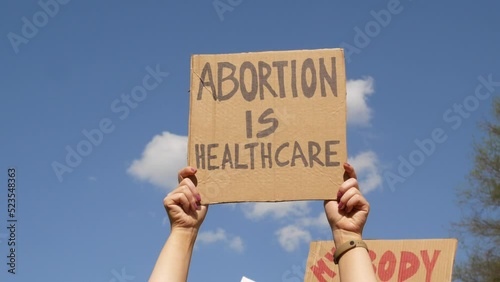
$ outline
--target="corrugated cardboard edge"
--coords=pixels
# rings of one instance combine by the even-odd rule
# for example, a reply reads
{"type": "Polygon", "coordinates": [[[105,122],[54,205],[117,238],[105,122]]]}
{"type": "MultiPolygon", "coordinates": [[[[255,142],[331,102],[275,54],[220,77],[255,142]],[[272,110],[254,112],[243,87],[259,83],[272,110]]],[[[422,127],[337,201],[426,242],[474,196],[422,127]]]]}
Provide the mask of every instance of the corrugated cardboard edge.
{"type": "Polygon", "coordinates": [[[319,49],[303,49],[289,50],[291,49],[283,50],[274,50],[256,51],[246,52],[242,52],[222,53],[224,54],[218,53],[212,53],[196,54],[192,54],[192,58],[194,56],[207,56],[205,55],[213,56],[211,55],[220,56],[235,55],[256,54],[262,54],[264,55],[268,53],[283,52],[311,52],[332,51],[337,51],[335,50],[341,51],[343,55],[344,53],[344,49],[342,48],[323,48],[319,49]]]}
{"type": "Polygon", "coordinates": [[[193,100],[193,89],[194,83],[193,79],[194,73],[193,68],[196,55],[192,54],[190,60],[190,74],[189,101],[188,124],[188,143],[186,160],[188,165],[191,165],[191,157],[189,153],[189,148],[191,148],[192,138],[191,130],[192,128],[192,118],[190,113],[192,112],[193,100]]]}

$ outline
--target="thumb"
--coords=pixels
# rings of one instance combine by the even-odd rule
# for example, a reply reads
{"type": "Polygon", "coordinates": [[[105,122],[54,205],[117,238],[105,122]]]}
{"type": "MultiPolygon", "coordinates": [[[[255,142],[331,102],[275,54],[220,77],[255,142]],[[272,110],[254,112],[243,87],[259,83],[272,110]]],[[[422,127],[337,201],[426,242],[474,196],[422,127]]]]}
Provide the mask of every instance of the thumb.
{"type": "Polygon", "coordinates": [[[357,177],[356,173],[354,169],[350,164],[346,162],[343,165],[345,171],[343,176],[344,180],[345,181],[351,178],[353,178],[357,179],[357,177]]]}

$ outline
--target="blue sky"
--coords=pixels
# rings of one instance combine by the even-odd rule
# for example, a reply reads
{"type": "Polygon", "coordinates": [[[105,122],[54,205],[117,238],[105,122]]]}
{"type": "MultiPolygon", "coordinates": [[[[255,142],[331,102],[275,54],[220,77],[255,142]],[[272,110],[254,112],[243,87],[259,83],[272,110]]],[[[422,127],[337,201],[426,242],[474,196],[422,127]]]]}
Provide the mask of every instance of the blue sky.
{"type": "MultiPolygon", "coordinates": [[[[188,122],[190,55],[195,54],[346,47],[349,109],[348,124],[348,150],[372,207],[364,237],[382,239],[439,238],[450,237],[450,222],[460,219],[461,211],[456,205],[455,188],[466,184],[465,176],[472,166],[472,144],[482,136],[476,123],[489,117],[493,97],[500,93],[500,36],[499,3],[492,1],[359,1],[355,3],[336,1],[202,1],[12,1],[0,3],[0,82],[2,99],[0,105],[0,184],[0,224],[7,226],[7,168],[14,167],[17,171],[16,275],[7,274],[7,228],[0,228],[0,281],[121,281],[146,281],[168,233],[162,199],[175,182],[176,172],[183,164],[188,122]],[[76,150],[79,143],[86,156],[68,161],[74,165],[58,177],[53,163],[67,164],[68,150],[76,150]],[[149,89],[139,102],[122,100],[149,75],[149,89]],[[91,144],[83,132],[93,132],[97,127],[106,132],[91,144]],[[434,146],[426,152],[416,144],[432,137],[434,146]],[[413,169],[401,170],[402,163],[413,159],[413,169]],[[217,10],[213,4],[225,5],[226,10],[217,10]]],[[[243,275],[257,281],[283,281],[300,277],[289,273],[303,272],[309,241],[331,238],[322,218],[322,202],[299,202],[268,205],[245,204],[212,206],[201,231],[191,267],[190,281],[239,281],[243,275]]],[[[457,257],[462,260],[466,254],[459,248],[457,257]]]]}

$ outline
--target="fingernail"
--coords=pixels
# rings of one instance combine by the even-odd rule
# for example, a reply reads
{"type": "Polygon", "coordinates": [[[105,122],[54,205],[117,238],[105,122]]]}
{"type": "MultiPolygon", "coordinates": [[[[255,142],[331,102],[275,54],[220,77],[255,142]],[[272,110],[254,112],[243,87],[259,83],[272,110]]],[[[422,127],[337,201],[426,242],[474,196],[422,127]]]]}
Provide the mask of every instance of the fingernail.
{"type": "Polygon", "coordinates": [[[342,193],[339,191],[337,194],[337,200],[338,200],[342,197],[342,193]]]}
{"type": "Polygon", "coordinates": [[[351,165],[349,163],[345,162],[344,164],[349,167],[351,167],[351,165]]]}
{"type": "Polygon", "coordinates": [[[199,205],[196,203],[194,203],[195,209],[198,210],[200,209],[199,205]]]}
{"type": "Polygon", "coordinates": [[[198,202],[201,201],[201,196],[200,195],[196,195],[196,198],[198,202]]]}
{"type": "Polygon", "coordinates": [[[191,170],[194,174],[197,170],[196,168],[191,168],[191,170]]]}
{"type": "Polygon", "coordinates": [[[343,202],[339,202],[338,206],[341,211],[345,206],[343,202]]]}

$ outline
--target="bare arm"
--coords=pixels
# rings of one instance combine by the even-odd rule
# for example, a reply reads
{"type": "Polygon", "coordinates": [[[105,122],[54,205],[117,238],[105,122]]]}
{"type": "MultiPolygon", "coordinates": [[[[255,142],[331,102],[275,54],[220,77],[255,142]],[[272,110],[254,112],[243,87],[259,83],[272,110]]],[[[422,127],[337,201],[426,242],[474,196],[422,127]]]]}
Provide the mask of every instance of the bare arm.
{"type": "MultiPolygon", "coordinates": [[[[337,248],[343,244],[352,240],[361,240],[362,236],[363,228],[366,222],[370,208],[369,204],[359,190],[356,174],[353,167],[348,164],[344,164],[345,174],[345,180],[339,190],[337,197],[337,201],[325,201],[324,205],[326,214],[332,230],[335,244],[337,248]]],[[[376,279],[369,255],[366,249],[358,247],[348,251],[342,255],[339,261],[339,269],[340,281],[345,282],[357,282],[361,281],[365,282],[376,282],[376,279]]]]}
{"type": "Polygon", "coordinates": [[[194,245],[198,231],[206,215],[208,207],[200,205],[200,196],[196,189],[194,175],[197,169],[187,167],[179,172],[179,186],[164,198],[164,205],[168,214],[171,226],[171,232],[163,248],[160,253],[150,278],[150,282],[161,282],[165,281],[174,282],[183,282],[187,281],[190,262],[194,245]]]}

